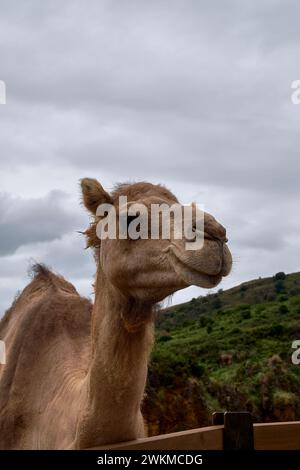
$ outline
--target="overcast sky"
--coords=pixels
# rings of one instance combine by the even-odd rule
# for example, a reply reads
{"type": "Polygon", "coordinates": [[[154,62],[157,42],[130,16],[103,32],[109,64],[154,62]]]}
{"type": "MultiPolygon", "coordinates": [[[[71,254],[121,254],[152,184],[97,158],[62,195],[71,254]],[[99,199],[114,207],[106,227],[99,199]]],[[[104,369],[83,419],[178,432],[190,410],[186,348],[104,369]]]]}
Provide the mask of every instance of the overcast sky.
{"type": "MultiPolygon", "coordinates": [[[[88,226],[88,215],[80,204],[78,180],[83,177],[95,177],[109,190],[116,181],[146,180],[167,185],[184,204],[194,200],[202,204],[226,226],[234,259],[233,273],[219,286],[225,288],[259,276],[271,275],[278,271],[299,271],[300,226],[299,145],[300,106],[291,103],[291,82],[300,78],[300,3],[296,1],[256,0],[247,1],[151,0],[94,0],[8,1],[0,0],[0,77],[7,85],[7,105],[0,105],[0,316],[10,304],[16,292],[28,283],[27,268],[32,260],[46,263],[73,282],[82,294],[89,296],[95,268],[92,254],[84,249],[84,239],[76,232],[88,226]]],[[[206,292],[193,286],[175,295],[172,302],[179,302],[206,292]]]]}

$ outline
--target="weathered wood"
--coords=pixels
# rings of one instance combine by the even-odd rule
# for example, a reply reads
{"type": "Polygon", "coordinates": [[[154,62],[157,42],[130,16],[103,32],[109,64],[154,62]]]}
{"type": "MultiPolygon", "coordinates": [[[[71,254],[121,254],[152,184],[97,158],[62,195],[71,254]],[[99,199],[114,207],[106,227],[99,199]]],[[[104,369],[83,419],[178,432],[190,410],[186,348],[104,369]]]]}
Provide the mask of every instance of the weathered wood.
{"type": "Polygon", "coordinates": [[[254,445],[256,450],[300,450],[300,422],[299,421],[295,422],[271,423],[264,423],[254,424],[254,445]]]}
{"type": "Polygon", "coordinates": [[[224,425],[224,412],[214,412],[212,415],[212,424],[215,425],[224,425]]]}
{"type": "MultiPolygon", "coordinates": [[[[186,431],[140,439],[128,442],[109,445],[93,448],[100,450],[223,450],[223,440],[224,426],[220,425],[186,431]]],[[[300,421],[296,422],[270,423],[253,424],[254,438],[254,448],[257,450],[300,450],[300,421]]]]}
{"type": "Polygon", "coordinates": [[[253,422],[251,414],[247,412],[224,412],[224,450],[254,450],[253,422]]]}
{"type": "Polygon", "coordinates": [[[190,450],[194,449],[199,450],[223,450],[223,426],[212,426],[198,429],[162,435],[121,443],[99,447],[96,449],[103,450],[105,449],[110,450],[190,450]]]}

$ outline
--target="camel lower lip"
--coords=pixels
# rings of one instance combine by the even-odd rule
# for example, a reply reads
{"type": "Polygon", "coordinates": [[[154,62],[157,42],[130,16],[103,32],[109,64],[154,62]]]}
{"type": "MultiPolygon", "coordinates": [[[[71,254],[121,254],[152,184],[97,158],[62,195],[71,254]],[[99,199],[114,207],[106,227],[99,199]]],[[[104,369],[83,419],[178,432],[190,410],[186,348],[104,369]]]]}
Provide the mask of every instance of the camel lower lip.
{"type": "Polygon", "coordinates": [[[171,258],[175,269],[177,273],[183,280],[187,285],[194,285],[205,288],[212,288],[219,284],[222,279],[222,275],[221,273],[214,275],[198,271],[188,265],[184,263],[172,252],[171,258]]]}
{"type": "Polygon", "coordinates": [[[196,285],[200,287],[212,288],[219,284],[222,278],[222,274],[214,275],[210,275],[205,273],[199,272],[187,266],[188,270],[189,270],[187,275],[189,279],[191,279],[193,285],[196,285]]]}

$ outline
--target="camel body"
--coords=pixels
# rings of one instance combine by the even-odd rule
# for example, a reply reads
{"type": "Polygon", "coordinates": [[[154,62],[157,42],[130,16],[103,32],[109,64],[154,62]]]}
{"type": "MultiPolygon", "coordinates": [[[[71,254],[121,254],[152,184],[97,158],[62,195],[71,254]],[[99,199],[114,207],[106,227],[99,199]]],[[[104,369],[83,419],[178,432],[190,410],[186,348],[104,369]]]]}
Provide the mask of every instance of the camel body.
{"type": "Polygon", "coordinates": [[[0,449],[81,449],[139,438],[145,434],[141,411],[141,404],[144,396],[149,356],[153,342],[154,308],[160,301],[179,290],[192,285],[208,288],[214,287],[230,272],[232,261],[227,244],[226,231],[211,215],[204,213],[204,243],[202,249],[186,253],[184,238],[137,239],[98,239],[96,228],[99,221],[96,210],[100,204],[112,204],[118,214],[120,196],[125,196],[130,203],[142,203],[148,207],[154,202],[167,203],[170,207],[178,202],[175,196],[163,186],[146,183],[118,185],[112,194],[107,193],[96,180],[87,178],[82,181],[83,202],[94,218],[86,233],[89,246],[94,248],[96,262],[95,301],[93,305],[87,300],[81,297],[69,282],[40,265],[35,266],[35,277],[13,304],[0,323],[0,339],[6,342],[6,365],[0,365],[0,449]]]}
{"type": "Polygon", "coordinates": [[[0,324],[0,337],[6,343],[6,365],[0,366],[0,449],[63,449],[72,447],[75,438],[78,415],[82,402],[86,401],[84,383],[88,368],[91,348],[90,346],[91,304],[88,300],[81,297],[70,283],[41,267],[40,271],[15,302],[0,324]]]}

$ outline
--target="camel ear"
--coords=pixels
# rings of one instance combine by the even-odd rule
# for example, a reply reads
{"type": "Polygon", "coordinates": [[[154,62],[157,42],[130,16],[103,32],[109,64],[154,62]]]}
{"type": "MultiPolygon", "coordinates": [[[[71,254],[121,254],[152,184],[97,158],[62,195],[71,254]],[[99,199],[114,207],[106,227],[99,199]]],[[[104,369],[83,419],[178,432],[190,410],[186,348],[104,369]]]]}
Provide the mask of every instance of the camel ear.
{"type": "Polygon", "coordinates": [[[112,200],[110,195],[105,191],[99,182],[95,179],[87,178],[83,178],[81,181],[81,186],[84,204],[87,209],[94,214],[96,214],[97,209],[99,205],[104,203],[108,203],[112,204],[112,200]]]}

